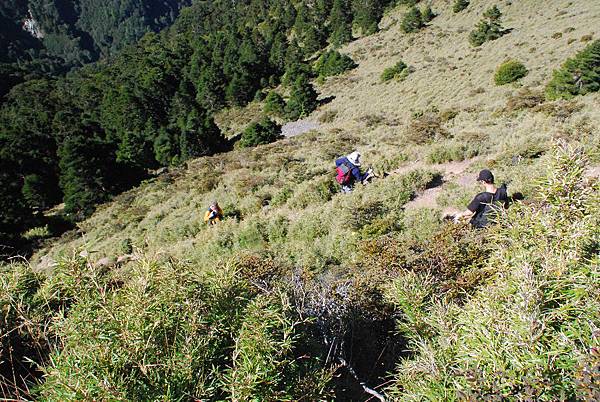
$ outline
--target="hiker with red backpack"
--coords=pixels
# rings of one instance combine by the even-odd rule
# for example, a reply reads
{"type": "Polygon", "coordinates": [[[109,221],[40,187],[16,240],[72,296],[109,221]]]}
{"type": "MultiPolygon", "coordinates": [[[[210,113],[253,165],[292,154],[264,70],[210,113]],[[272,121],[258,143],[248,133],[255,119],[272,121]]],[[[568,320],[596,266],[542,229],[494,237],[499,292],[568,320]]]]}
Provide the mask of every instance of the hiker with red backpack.
{"type": "Polygon", "coordinates": [[[507,192],[507,186],[504,184],[497,188],[494,184],[494,176],[490,170],[485,169],[480,171],[477,181],[485,187],[485,191],[476,195],[469,204],[464,212],[457,214],[453,219],[457,223],[465,219],[470,219],[470,224],[476,228],[485,228],[490,222],[490,218],[502,208],[507,208],[509,203],[509,198],[507,192]]]}
{"type": "Polygon", "coordinates": [[[336,180],[342,187],[342,192],[347,193],[351,192],[355,183],[358,182],[365,183],[372,175],[372,169],[368,169],[363,175],[360,170],[361,163],[360,161],[361,155],[357,150],[348,155],[339,158],[335,161],[336,169],[336,180]]]}

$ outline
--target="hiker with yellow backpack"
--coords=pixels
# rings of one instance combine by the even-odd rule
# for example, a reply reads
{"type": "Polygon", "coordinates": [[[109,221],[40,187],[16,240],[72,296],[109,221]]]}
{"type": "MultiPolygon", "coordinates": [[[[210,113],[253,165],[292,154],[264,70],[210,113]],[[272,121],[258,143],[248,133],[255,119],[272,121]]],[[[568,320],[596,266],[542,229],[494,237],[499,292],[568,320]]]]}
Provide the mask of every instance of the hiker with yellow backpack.
{"type": "Polygon", "coordinates": [[[373,176],[373,169],[368,169],[365,173],[361,173],[360,167],[361,165],[361,155],[357,150],[348,155],[340,157],[335,161],[336,169],[336,180],[342,187],[342,192],[347,193],[351,192],[355,183],[360,182],[364,184],[373,176]]]}
{"type": "Polygon", "coordinates": [[[212,201],[208,209],[205,213],[204,220],[205,223],[209,225],[214,225],[223,219],[224,215],[222,210],[216,201],[212,201]]]}

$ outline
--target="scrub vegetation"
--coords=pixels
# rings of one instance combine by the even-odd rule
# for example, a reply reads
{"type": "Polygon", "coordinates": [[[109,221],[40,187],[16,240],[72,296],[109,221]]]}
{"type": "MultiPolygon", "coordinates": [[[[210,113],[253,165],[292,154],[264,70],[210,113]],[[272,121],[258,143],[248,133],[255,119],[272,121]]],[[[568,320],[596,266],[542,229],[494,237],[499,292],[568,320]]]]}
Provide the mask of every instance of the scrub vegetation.
{"type": "MultiPolygon", "coordinates": [[[[193,125],[240,142],[228,151],[204,156],[172,154],[173,139],[167,134],[148,151],[170,167],[143,179],[132,188],[112,192],[115,196],[58,238],[49,238],[57,209],[40,208],[49,220],[22,233],[38,247],[29,259],[11,258],[0,266],[0,396],[10,399],[55,401],[76,400],[280,400],[284,401],[367,400],[376,392],[393,401],[448,400],[598,400],[600,391],[597,374],[600,363],[600,180],[600,114],[594,89],[553,97],[554,82],[580,54],[589,55],[595,43],[551,39],[555,31],[575,39],[594,31],[600,7],[593,1],[550,6],[544,1],[502,3],[503,18],[523,35],[505,35],[475,49],[469,42],[469,31],[496,2],[467,2],[468,8],[455,15],[451,1],[432,1],[437,17],[417,32],[404,34],[399,22],[414,2],[375,8],[378,24],[365,17],[351,19],[346,13],[369,9],[366,1],[349,8],[342,0],[330,1],[331,20],[341,22],[323,39],[355,62],[356,67],[314,83],[314,67],[290,67],[289,85],[265,82],[270,94],[240,105],[227,104],[204,120],[190,110],[170,128],[193,125]],[[441,219],[444,212],[461,211],[481,188],[474,180],[481,168],[490,168],[511,194],[522,192],[525,200],[512,203],[488,229],[476,230],[441,219]],[[372,166],[378,177],[344,195],[335,180],[334,158],[360,150],[364,169],[372,166]],[[522,61],[530,72],[519,80],[520,87],[496,85],[490,77],[507,56],[522,61]],[[279,124],[264,118],[265,112],[277,119],[302,116],[319,123],[318,128],[294,137],[279,139],[279,124]],[[412,67],[409,76],[382,82],[382,72],[400,59],[412,67]],[[216,199],[226,217],[213,227],[202,223],[203,212],[216,199]],[[519,45],[528,36],[536,36],[535,43],[519,45]],[[346,44],[357,33],[370,33],[346,44]]],[[[69,183],[80,183],[76,164],[85,140],[108,148],[101,136],[72,136],[60,144],[60,155],[76,155],[62,165],[69,183]]],[[[10,170],[1,169],[0,179],[30,202],[42,203],[35,176],[19,187],[6,177],[10,170]]],[[[305,61],[320,57],[309,45],[313,34],[307,30],[299,37],[305,61]]],[[[2,197],[1,203],[18,217],[20,205],[2,197]]],[[[294,23],[302,28],[302,14],[320,10],[299,8],[294,23]]],[[[594,68],[592,57],[577,65],[594,68]]],[[[102,159],[103,154],[89,153],[85,157],[102,159]]]]}

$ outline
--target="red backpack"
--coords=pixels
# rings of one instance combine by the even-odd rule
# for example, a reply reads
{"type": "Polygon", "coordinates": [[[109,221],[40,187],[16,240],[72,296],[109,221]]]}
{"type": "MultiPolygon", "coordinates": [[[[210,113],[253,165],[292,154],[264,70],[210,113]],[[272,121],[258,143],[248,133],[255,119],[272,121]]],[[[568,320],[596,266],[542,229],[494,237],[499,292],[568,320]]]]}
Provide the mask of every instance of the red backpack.
{"type": "Polygon", "coordinates": [[[351,179],[351,175],[352,169],[344,163],[342,164],[336,168],[337,175],[336,176],[336,181],[341,185],[345,185],[349,183],[351,179]]]}

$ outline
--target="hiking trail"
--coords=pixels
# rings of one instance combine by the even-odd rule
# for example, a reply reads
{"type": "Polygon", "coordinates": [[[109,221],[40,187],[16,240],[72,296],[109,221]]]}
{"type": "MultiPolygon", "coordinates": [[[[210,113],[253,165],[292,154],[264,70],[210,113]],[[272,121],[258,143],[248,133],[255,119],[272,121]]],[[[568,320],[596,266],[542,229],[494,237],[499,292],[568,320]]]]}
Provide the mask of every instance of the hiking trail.
{"type": "MultiPolygon", "coordinates": [[[[466,170],[474,163],[480,159],[478,156],[473,158],[467,159],[460,161],[456,161],[439,164],[430,165],[419,160],[409,165],[394,170],[391,174],[403,174],[416,169],[425,167],[440,172],[442,178],[432,186],[417,194],[416,197],[405,205],[405,209],[432,208],[438,207],[437,198],[443,188],[444,184],[452,182],[464,187],[466,187],[475,182],[477,175],[476,173],[465,173],[466,170]]],[[[443,212],[444,214],[448,213],[455,212],[455,208],[446,208],[443,212]]]]}

